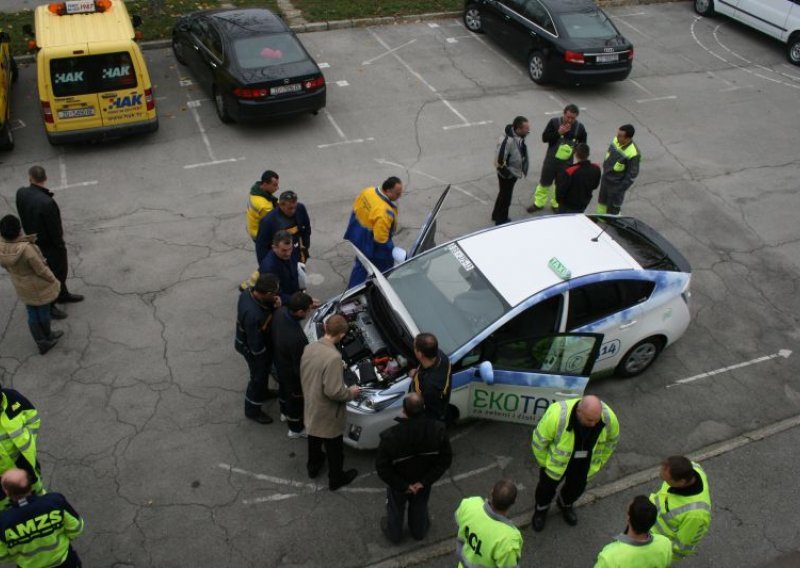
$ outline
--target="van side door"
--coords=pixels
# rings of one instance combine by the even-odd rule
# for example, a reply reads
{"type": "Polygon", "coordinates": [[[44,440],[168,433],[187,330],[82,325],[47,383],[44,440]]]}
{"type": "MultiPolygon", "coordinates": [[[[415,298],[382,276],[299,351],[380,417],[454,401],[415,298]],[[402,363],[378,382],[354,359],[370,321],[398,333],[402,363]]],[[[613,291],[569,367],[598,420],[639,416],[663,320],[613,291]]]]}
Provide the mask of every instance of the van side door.
{"type": "Polygon", "coordinates": [[[792,0],[739,0],[737,7],[737,17],[744,23],[777,39],[783,41],[787,39],[789,31],[786,26],[793,4],[792,0]]]}

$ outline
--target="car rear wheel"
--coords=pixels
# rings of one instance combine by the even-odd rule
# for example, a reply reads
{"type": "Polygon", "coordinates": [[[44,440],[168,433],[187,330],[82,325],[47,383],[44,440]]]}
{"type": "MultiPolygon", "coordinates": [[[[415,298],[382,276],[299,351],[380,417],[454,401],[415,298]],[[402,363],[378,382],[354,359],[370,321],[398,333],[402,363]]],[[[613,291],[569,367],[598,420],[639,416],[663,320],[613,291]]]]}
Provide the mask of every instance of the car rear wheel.
{"type": "Polygon", "coordinates": [[[617,367],[616,374],[622,377],[634,377],[642,373],[651,366],[663,349],[665,343],[663,338],[657,336],[653,336],[643,340],[632,347],[625,355],[617,367]]]}
{"type": "Polygon", "coordinates": [[[792,64],[796,65],[800,65],[800,34],[796,34],[790,38],[787,44],[787,58],[792,64]]]}
{"type": "Polygon", "coordinates": [[[10,121],[7,119],[0,133],[0,150],[4,151],[8,151],[13,149],[14,145],[14,139],[10,121]]]}
{"type": "Polygon", "coordinates": [[[713,0],[695,0],[694,5],[695,11],[699,14],[703,16],[713,16],[714,12],[713,0]]]}
{"type": "Polygon", "coordinates": [[[547,68],[544,54],[539,51],[535,51],[530,56],[528,62],[528,72],[531,79],[538,84],[544,84],[548,82],[547,68]]]}
{"type": "Polygon", "coordinates": [[[233,122],[233,118],[231,116],[228,111],[226,100],[223,94],[215,86],[213,89],[213,95],[215,107],[218,116],[223,123],[229,123],[233,122]]]}
{"type": "Polygon", "coordinates": [[[172,49],[175,59],[182,65],[186,65],[187,63],[184,56],[183,49],[183,44],[176,38],[172,38],[172,49]]]}
{"type": "Polygon", "coordinates": [[[463,17],[464,23],[468,30],[477,33],[483,33],[483,29],[480,11],[476,4],[471,4],[466,7],[463,17]]]}

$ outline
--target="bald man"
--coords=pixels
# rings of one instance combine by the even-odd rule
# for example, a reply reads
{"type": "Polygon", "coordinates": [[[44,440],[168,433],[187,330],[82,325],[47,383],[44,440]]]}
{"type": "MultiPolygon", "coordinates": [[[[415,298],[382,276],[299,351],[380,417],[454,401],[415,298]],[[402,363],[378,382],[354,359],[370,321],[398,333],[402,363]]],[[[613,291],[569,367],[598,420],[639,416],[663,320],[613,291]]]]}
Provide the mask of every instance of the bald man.
{"type": "Polygon", "coordinates": [[[531,445],[534,456],[540,468],[539,482],[535,494],[536,503],[532,521],[533,531],[540,532],[544,528],[550,504],[559,486],[563,482],[557,501],[565,522],[574,527],[578,521],[573,505],[584,491],[587,483],[606,463],[616,448],[619,435],[619,423],[613,411],[596,396],[587,396],[551,404],[533,432],[531,445]]]}
{"type": "Polygon", "coordinates": [[[42,567],[81,568],[81,561],[71,546],[70,542],[82,533],[84,521],[60,493],[49,493],[42,495],[35,495],[32,489],[29,474],[25,470],[14,468],[5,472],[0,481],[3,489],[11,501],[11,507],[0,514],[0,563],[15,563],[21,567],[42,567]]]}

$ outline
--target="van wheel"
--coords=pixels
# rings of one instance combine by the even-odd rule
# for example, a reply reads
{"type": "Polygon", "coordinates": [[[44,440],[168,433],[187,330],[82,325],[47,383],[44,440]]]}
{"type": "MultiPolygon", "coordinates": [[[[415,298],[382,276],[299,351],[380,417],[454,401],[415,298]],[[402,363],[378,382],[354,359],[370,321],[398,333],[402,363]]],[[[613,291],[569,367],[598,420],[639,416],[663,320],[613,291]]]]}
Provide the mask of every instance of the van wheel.
{"type": "Polygon", "coordinates": [[[796,65],[800,65],[800,34],[796,34],[789,38],[787,45],[787,58],[792,64],[796,65]]]}
{"type": "Polygon", "coordinates": [[[6,120],[5,124],[0,133],[0,150],[4,151],[8,151],[13,149],[14,145],[14,139],[10,121],[6,120]]]}
{"type": "Polygon", "coordinates": [[[615,373],[618,376],[626,378],[634,377],[642,373],[651,366],[663,349],[665,341],[662,337],[657,336],[653,336],[639,342],[630,349],[625,355],[617,367],[615,373]]]}
{"type": "Polygon", "coordinates": [[[232,123],[233,120],[228,111],[226,101],[224,95],[215,87],[212,89],[215,108],[219,118],[224,123],[232,123]]]}
{"type": "Polygon", "coordinates": [[[175,59],[182,65],[186,65],[187,63],[184,57],[183,52],[183,45],[180,41],[173,37],[172,42],[172,49],[175,59]]]}
{"type": "Polygon", "coordinates": [[[535,51],[530,56],[528,62],[528,72],[531,79],[536,83],[542,85],[548,82],[547,66],[544,54],[540,51],[535,51]]]}
{"type": "Polygon", "coordinates": [[[714,7],[713,0],[695,0],[694,5],[695,11],[699,14],[703,16],[709,17],[714,14],[714,7]]]}

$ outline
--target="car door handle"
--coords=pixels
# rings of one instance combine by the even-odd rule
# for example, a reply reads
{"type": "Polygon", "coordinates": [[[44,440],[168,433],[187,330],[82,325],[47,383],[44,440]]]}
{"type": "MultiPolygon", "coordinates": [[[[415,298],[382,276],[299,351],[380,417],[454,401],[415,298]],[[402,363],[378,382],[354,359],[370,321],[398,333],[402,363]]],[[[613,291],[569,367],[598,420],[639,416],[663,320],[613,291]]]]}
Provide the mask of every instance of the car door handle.
{"type": "Polygon", "coordinates": [[[623,324],[619,326],[619,329],[626,329],[631,327],[637,324],[639,322],[636,320],[634,320],[627,323],[623,324]]]}
{"type": "Polygon", "coordinates": [[[192,48],[197,51],[199,51],[200,47],[195,44],[192,44],[192,48]]]}

